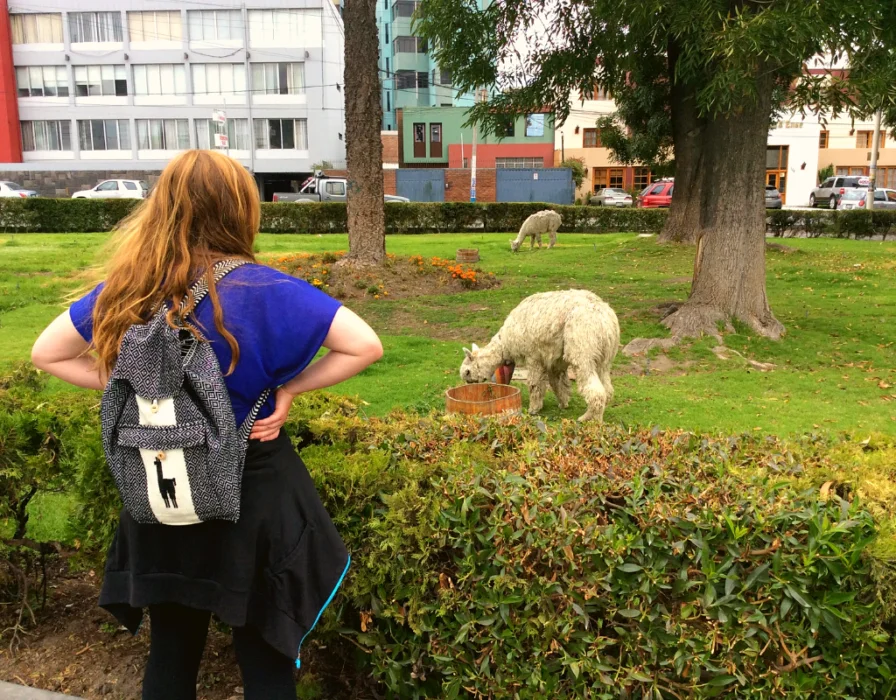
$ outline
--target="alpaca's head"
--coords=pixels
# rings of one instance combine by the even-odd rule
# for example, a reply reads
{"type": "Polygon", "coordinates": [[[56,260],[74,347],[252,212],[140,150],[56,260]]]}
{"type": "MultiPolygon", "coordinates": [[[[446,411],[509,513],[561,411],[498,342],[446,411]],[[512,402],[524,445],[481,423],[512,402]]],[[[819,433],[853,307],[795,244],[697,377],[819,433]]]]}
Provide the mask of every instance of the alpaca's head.
{"type": "Polygon", "coordinates": [[[522,243],[522,239],[516,240],[518,239],[511,239],[510,242],[512,252],[518,252],[519,248],[520,248],[522,243]]]}
{"type": "Polygon", "coordinates": [[[490,353],[485,352],[479,348],[476,344],[473,344],[471,349],[464,348],[465,359],[462,363],[460,370],[461,379],[466,383],[481,383],[490,381],[501,362],[501,358],[494,359],[490,353]]]}

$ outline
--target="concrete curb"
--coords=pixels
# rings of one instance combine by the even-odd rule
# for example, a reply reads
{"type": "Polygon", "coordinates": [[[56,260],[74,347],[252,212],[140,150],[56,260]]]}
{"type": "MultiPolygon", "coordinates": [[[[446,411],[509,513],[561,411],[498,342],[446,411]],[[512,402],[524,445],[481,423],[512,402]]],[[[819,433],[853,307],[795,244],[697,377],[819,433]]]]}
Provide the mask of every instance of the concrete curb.
{"type": "Polygon", "coordinates": [[[76,696],[65,695],[14,684],[4,682],[0,682],[0,700],[59,700],[65,698],[71,700],[76,696]]]}

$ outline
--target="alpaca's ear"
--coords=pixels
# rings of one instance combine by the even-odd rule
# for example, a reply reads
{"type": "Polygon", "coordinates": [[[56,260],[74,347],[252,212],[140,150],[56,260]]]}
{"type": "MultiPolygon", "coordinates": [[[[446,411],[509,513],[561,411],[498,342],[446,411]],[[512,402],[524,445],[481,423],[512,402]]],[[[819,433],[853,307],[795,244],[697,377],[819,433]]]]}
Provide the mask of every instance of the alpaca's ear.
{"type": "Polygon", "coordinates": [[[472,346],[472,352],[475,353],[479,352],[479,348],[477,344],[473,343],[472,346]]]}
{"type": "Polygon", "coordinates": [[[471,359],[472,357],[472,353],[469,349],[464,347],[463,350],[464,354],[467,359],[471,359]]]}

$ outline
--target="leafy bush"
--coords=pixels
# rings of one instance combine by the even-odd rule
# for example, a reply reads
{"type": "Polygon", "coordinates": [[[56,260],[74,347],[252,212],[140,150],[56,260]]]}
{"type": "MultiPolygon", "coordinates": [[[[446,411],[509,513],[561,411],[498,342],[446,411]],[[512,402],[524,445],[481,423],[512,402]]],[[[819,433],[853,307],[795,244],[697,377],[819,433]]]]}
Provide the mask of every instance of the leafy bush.
{"type": "Polygon", "coordinates": [[[74,199],[32,198],[20,199],[0,198],[0,231],[13,232],[98,232],[111,230],[117,223],[131,212],[143,200],[113,199],[74,199]]]}
{"type": "Polygon", "coordinates": [[[569,168],[571,171],[573,181],[576,189],[581,187],[587,174],[587,168],[583,158],[570,157],[561,162],[559,167],[564,168],[569,168]]]}
{"type": "MultiPolygon", "coordinates": [[[[837,219],[838,227],[838,237],[852,238],[867,238],[876,234],[875,227],[871,212],[864,209],[855,209],[841,211],[837,219]]],[[[890,212],[879,212],[885,214],[890,212]]]]}
{"type": "MultiPolygon", "coordinates": [[[[790,445],[762,437],[715,439],[680,433],[562,423],[556,429],[523,417],[487,421],[460,417],[414,416],[397,412],[384,419],[362,419],[357,402],[315,393],[300,399],[286,428],[299,447],[325,503],[353,554],[353,568],[316,638],[325,643],[327,634],[349,634],[364,649],[372,671],[394,698],[502,697],[703,698],[713,697],[884,698],[892,692],[896,652],[874,596],[878,594],[868,550],[876,535],[873,519],[842,486],[821,497],[817,485],[806,491],[809,469],[824,471],[823,445],[790,445]]],[[[41,382],[26,374],[1,396],[7,402],[16,391],[37,422],[54,419],[61,453],[74,470],[81,505],[77,525],[93,552],[103,552],[117,520],[118,499],[98,452],[96,395],[42,394],[41,382]]],[[[26,455],[42,454],[38,443],[16,443],[26,455]]],[[[3,433],[7,445],[17,428],[3,433]]]]}
{"type": "Polygon", "coordinates": [[[767,229],[776,237],[782,237],[788,232],[793,230],[795,225],[796,217],[794,212],[781,209],[776,210],[767,210],[767,229]]]}
{"type": "Polygon", "coordinates": [[[862,209],[856,210],[834,210],[808,211],[796,210],[769,210],[767,218],[767,230],[777,237],[785,237],[789,235],[805,235],[811,238],[817,238],[823,236],[832,236],[840,238],[865,238],[875,236],[886,237],[896,225],[896,211],[886,210],[876,210],[872,212],[862,209]]]}

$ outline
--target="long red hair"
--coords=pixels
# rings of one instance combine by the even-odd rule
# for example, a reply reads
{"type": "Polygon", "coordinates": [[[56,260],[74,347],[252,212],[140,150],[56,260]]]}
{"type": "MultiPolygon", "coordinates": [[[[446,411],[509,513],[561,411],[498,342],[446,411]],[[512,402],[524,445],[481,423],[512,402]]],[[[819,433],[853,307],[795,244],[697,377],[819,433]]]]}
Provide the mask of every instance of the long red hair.
{"type": "MultiPolygon", "coordinates": [[[[107,376],[116,362],[123,335],[132,324],[147,322],[158,304],[166,301],[172,304],[167,319],[174,327],[176,311],[193,283],[203,274],[207,279],[215,327],[230,346],[233,358],[228,372],[232,372],[239,359],[239,347],[233,335],[226,329],[212,271],[214,263],[225,258],[239,258],[254,261],[254,243],[260,223],[259,194],[253,178],[240,163],[218,152],[205,150],[189,150],[177,156],[168,164],[147,200],[119,225],[112,242],[113,251],[106,268],[105,285],[98,297],[93,313],[93,342],[101,372],[107,376]]],[[[192,308],[192,300],[187,298],[187,308],[192,308]]]]}

